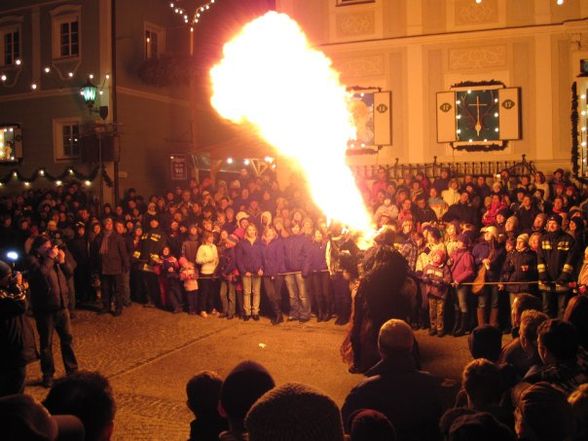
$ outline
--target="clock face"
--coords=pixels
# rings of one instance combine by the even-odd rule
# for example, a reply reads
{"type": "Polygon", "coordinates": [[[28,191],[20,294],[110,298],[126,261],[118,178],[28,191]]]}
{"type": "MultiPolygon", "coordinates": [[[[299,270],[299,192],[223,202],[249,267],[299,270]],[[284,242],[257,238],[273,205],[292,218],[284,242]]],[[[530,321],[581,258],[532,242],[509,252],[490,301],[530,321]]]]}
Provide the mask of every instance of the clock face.
{"type": "Polygon", "coordinates": [[[492,90],[465,90],[456,92],[456,96],[457,140],[460,142],[486,142],[500,140],[499,126],[498,95],[498,89],[492,90]]]}

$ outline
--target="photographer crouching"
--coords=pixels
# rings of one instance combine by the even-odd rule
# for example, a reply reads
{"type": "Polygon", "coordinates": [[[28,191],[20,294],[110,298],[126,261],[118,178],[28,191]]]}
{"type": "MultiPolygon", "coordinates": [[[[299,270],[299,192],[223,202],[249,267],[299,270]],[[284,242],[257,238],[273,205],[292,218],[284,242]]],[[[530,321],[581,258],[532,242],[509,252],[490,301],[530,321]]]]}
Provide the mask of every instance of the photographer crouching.
{"type": "Polygon", "coordinates": [[[10,266],[5,261],[0,261],[0,397],[23,392],[24,388],[26,372],[26,364],[37,359],[33,335],[29,331],[25,316],[26,306],[26,292],[21,273],[13,273],[10,266]]]}
{"type": "Polygon", "coordinates": [[[29,259],[29,273],[28,277],[31,293],[31,304],[35,319],[40,341],[41,368],[43,376],[42,385],[47,388],[51,387],[55,370],[52,350],[53,332],[56,331],[60,339],[61,352],[66,374],[76,371],[78,367],[76,357],[74,353],[70,319],[68,308],[69,302],[69,293],[67,279],[72,273],[71,266],[65,261],[65,251],[54,245],[47,236],[38,236],[33,242],[29,259]]]}

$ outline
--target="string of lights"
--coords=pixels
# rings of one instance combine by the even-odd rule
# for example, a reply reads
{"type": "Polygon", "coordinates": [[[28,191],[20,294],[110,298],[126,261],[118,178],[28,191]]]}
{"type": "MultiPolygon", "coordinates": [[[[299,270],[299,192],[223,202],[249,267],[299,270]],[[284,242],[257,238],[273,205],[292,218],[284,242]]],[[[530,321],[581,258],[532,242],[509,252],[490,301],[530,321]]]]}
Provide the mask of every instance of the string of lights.
{"type": "Polygon", "coordinates": [[[210,0],[198,7],[197,7],[195,11],[190,15],[189,11],[186,10],[187,8],[181,6],[181,3],[177,2],[170,2],[169,5],[176,15],[180,15],[183,19],[185,24],[191,24],[191,30],[193,32],[194,26],[198,24],[202,17],[206,12],[210,11],[213,6],[216,2],[215,0],[210,0]]]}
{"type": "MultiPolygon", "coordinates": [[[[7,83],[10,79],[6,72],[0,72],[0,82],[4,87],[8,87],[7,83]]],[[[107,73],[100,86],[98,90],[99,95],[103,95],[103,92],[106,85],[106,82],[110,80],[110,74],[107,73]]],[[[46,66],[42,68],[42,73],[46,76],[51,74],[54,70],[51,66],[46,66]]],[[[23,60],[19,58],[13,63],[21,70],[23,66],[23,60]]],[[[67,80],[73,80],[76,78],[76,74],[71,71],[67,73],[67,80]]],[[[33,81],[30,86],[31,90],[35,91],[39,90],[39,84],[33,81]]],[[[95,78],[94,74],[90,73],[86,75],[89,80],[93,80],[95,78]]],[[[15,73],[15,77],[19,73],[15,73]]]]}
{"type": "MultiPolygon", "coordinates": [[[[13,169],[4,176],[0,178],[0,187],[3,187],[7,185],[12,181],[22,182],[25,187],[30,187],[32,183],[39,179],[45,179],[50,182],[54,183],[58,187],[63,185],[65,180],[74,179],[78,181],[83,182],[85,186],[90,187],[93,181],[98,177],[99,167],[95,167],[89,174],[85,174],[70,167],[57,175],[53,175],[49,173],[44,169],[40,168],[35,171],[29,176],[24,176],[18,169],[13,169]]],[[[111,187],[114,183],[105,170],[103,170],[103,176],[104,182],[111,187]]]]}

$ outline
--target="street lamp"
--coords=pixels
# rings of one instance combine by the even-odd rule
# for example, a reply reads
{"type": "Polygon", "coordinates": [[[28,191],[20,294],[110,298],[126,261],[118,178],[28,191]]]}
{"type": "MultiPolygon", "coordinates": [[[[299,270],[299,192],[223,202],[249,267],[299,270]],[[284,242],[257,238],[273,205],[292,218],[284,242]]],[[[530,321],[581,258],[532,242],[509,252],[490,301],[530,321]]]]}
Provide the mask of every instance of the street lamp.
{"type": "MultiPolygon", "coordinates": [[[[98,113],[103,121],[108,117],[108,106],[100,106],[97,111],[94,107],[98,89],[88,78],[85,84],[81,87],[80,92],[83,98],[84,102],[87,106],[90,113],[98,113]]],[[[95,130],[98,142],[98,158],[99,168],[98,172],[99,184],[99,201],[100,205],[99,209],[99,213],[102,214],[102,206],[104,197],[103,194],[103,178],[104,168],[102,154],[102,137],[104,130],[104,126],[96,126],[95,130]]]]}
{"type": "Polygon", "coordinates": [[[88,78],[86,82],[82,87],[80,91],[84,101],[90,110],[92,110],[94,105],[97,93],[97,88],[88,78]]]}

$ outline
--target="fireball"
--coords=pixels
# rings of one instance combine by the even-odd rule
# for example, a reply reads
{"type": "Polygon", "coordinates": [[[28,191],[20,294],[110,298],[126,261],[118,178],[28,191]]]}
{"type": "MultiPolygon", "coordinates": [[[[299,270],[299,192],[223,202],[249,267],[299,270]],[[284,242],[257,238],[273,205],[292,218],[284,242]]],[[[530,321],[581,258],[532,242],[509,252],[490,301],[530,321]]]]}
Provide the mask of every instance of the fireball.
{"type": "Polygon", "coordinates": [[[350,110],[351,98],[325,54],[311,46],[304,33],[297,23],[285,14],[272,11],[246,24],[235,38],[223,45],[223,59],[210,70],[213,90],[211,103],[220,115],[237,124],[247,124],[268,143],[302,169],[314,201],[329,219],[337,220],[355,230],[371,235],[373,231],[372,218],[366,207],[346,160],[347,141],[356,137],[356,131],[350,110]]]}

